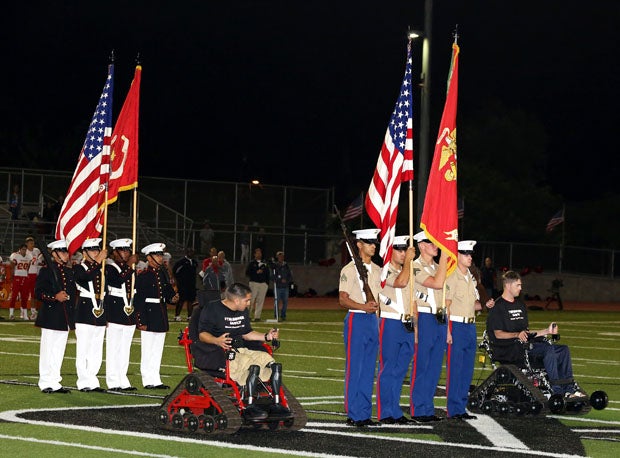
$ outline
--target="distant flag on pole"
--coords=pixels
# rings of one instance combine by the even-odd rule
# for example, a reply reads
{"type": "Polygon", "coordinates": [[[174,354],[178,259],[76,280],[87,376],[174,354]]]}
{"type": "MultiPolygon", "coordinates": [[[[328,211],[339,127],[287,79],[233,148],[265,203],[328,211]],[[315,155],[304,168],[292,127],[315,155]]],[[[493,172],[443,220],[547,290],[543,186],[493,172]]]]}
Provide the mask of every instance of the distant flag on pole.
{"type": "Polygon", "coordinates": [[[465,199],[462,198],[458,199],[458,209],[457,211],[458,215],[458,219],[462,219],[464,216],[464,200],[465,199]]]}
{"type": "Polygon", "coordinates": [[[546,232],[549,233],[553,231],[555,227],[563,223],[564,221],[564,209],[561,209],[561,210],[554,214],[551,218],[547,224],[546,228],[546,232]]]}
{"type": "Polygon", "coordinates": [[[411,78],[412,74],[412,61],[411,40],[407,48],[407,56],[405,72],[399,95],[386,132],[372,180],[365,201],[366,210],[370,218],[380,231],[380,255],[383,259],[384,267],[381,278],[384,284],[391,255],[398,209],[401,181],[413,180],[413,132],[412,107],[413,103],[411,78]]]}
{"type": "Polygon", "coordinates": [[[80,248],[85,239],[97,237],[101,234],[103,213],[102,208],[105,198],[104,194],[109,168],[110,143],[112,130],[112,107],[114,66],[110,63],[104,87],[88,130],[86,138],[78,159],[78,163],[61,209],[55,233],[56,239],[67,239],[69,252],[73,253],[80,248]]]}
{"type": "Polygon", "coordinates": [[[111,162],[108,195],[108,204],[115,202],[119,193],[137,187],[138,179],[139,113],[141,74],[142,67],[138,65],[135,70],[135,75],[113,131],[111,141],[111,162]]]}
{"type": "Polygon", "coordinates": [[[458,85],[458,62],[459,48],[455,41],[453,45],[452,61],[448,81],[448,86],[444,110],[441,121],[427,188],[421,222],[421,226],[430,240],[449,256],[447,274],[451,274],[456,269],[458,239],[457,182],[457,157],[456,124],[458,85]]]}
{"type": "Polygon", "coordinates": [[[343,217],[343,221],[354,219],[362,215],[363,209],[363,193],[360,193],[360,195],[354,199],[351,203],[347,208],[343,217]]]}

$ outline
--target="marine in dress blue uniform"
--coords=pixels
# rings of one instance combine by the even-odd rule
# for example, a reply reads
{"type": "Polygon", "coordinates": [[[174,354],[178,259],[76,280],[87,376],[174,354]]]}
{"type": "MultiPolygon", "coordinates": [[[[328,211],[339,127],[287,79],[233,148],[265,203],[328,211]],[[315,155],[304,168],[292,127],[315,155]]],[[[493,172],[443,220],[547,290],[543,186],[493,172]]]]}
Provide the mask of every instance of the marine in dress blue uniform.
{"type": "Polygon", "coordinates": [[[404,416],[400,404],[403,381],[413,357],[414,349],[414,333],[406,328],[403,322],[411,313],[411,291],[409,283],[412,272],[411,264],[415,256],[415,248],[406,246],[410,236],[398,236],[394,238],[392,256],[388,268],[386,283],[379,297],[380,311],[379,330],[379,368],[377,378],[377,417],[381,423],[392,424],[405,424],[413,422],[404,416]]]}
{"type": "Polygon", "coordinates": [[[43,303],[34,325],[41,328],[41,334],[39,364],[39,378],[38,385],[43,393],[66,393],[70,391],[61,385],[61,368],[70,329],[75,329],[75,307],[76,291],[72,268],[67,267],[70,257],[65,240],[57,240],[47,245],[51,252],[52,263],[41,268],[35,284],[35,297],[43,303]]]}
{"type": "Polygon", "coordinates": [[[141,359],[140,370],[144,389],[169,389],[170,387],[162,383],[160,373],[161,362],[166,334],[169,329],[167,309],[167,303],[176,304],[178,296],[170,283],[163,261],[165,243],[153,243],[143,248],[142,252],[147,258],[148,267],[140,272],[136,279],[136,289],[134,299],[134,303],[138,329],[141,329],[141,359]]]}
{"type": "Polygon", "coordinates": [[[411,394],[410,413],[415,420],[425,422],[442,420],[435,413],[433,400],[442,369],[443,357],[446,349],[447,325],[439,322],[436,317],[437,310],[442,306],[443,297],[443,284],[446,278],[447,266],[447,255],[442,251],[438,265],[433,259],[438,253],[438,248],[429,240],[423,230],[414,235],[414,239],[418,244],[420,255],[414,262],[415,287],[414,294],[416,298],[418,314],[418,341],[415,349],[414,362],[411,373],[412,377],[410,386],[411,394]]]}
{"type": "Polygon", "coordinates": [[[77,388],[82,391],[102,391],[97,375],[101,367],[103,354],[103,346],[106,324],[103,305],[100,298],[101,290],[102,264],[107,256],[107,250],[100,249],[101,238],[92,238],[84,241],[82,245],[82,262],[74,267],[74,273],[78,295],[76,306],[76,356],[77,388]]]}
{"type": "Polygon", "coordinates": [[[446,301],[448,316],[448,344],[446,364],[446,376],[447,414],[449,418],[468,419],[475,419],[476,417],[466,412],[469,388],[473,375],[475,356],[477,347],[475,317],[477,311],[481,311],[480,297],[477,287],[477,282],[469,269],[472,263],[472,257],[475,241],[458,241],[458,256],[456,270],[446,279],[446,301]]]}
{"type": "Polygon", "coordinates": [[[111,241],[112,257],[106,260],[105,274],[106,292],[104,299],[105,316],[107,320],[106,337],[106,384],[109,390],[116,391],[132,391],[136,389],[131,384],[127,376],[129,366],[131,345],[136,325],[136,316],[131,293],[135,271],[133,267],[138,261],[137,255],[131,252],[133,241],[127,237],[111,241]]]}
{"type": "Polygon", "coordinates": [[[362,284],[353,261],[343,267],[340,274],[339,291],[339,304],[348,310],[344,322],[345,368],[344,393],[345,409],[348,417],[347,424],[360,427],[371,426],[377,424],[371,419],[372,409],[372,396],[378,346],[378,321],[377,317],[378,305],[376,298],[380,291],[380,267],[370,261],[376,250],[378,229],[365,229],[352,232],[356,235],[356,245],[361,259],[368,272],[368,284],[373,294],[373,298],[366,298],[362,288],[362,284]]]}

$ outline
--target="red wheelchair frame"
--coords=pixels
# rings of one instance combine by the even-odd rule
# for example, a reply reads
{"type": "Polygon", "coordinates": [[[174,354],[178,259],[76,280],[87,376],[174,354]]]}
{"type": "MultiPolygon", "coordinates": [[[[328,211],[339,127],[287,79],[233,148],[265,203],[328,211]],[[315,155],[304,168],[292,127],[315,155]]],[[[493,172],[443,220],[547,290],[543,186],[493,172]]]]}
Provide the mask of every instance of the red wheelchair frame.
{"type": "MultiPolygon", "coordinates": [[[[282,383],[279,394],[280,404],[291,412],[287,417],[269,417],[255,421],[246,420],[242,414],[247,405],[244,399],[244,391],[230,376],[230,362],[231,358],[227,358],[225,371],[195,372],[190,347],[193,341],[189,337],[189,328],[186,326],[179,337],[179,345],[184,345],[188,374],[163,402],[157,419],[164,429],[180,431],[232,434],[238,431],[241,426],[249,425],[255,428],[266,427],[273,430],[280,428],[288,431],[298,430],[305,426],[307,419],[306,415],[300,404],[282,383]]],[[[269,384],[259,380],[258,396],[254,403],[259,406],[266,406],[273,402],[274,395],[269,384]]],[[[273,347],[263,344],[269,355],[273,353],[273,347]]]]}

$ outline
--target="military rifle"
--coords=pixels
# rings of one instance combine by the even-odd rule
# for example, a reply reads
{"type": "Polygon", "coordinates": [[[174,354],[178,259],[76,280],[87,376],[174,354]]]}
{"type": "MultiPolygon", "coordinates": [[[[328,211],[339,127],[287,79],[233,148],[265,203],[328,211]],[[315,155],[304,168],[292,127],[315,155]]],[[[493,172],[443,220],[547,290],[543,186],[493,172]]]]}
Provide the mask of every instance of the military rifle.
{"type": "Polygon", "coordinates": [[[335,212],[340,222],[347,247],[363,285],[362,290],[366,297],[365,304],[376,300],[368,282],[368,272],[363,263],[358,251],[355,243],[352,239],[344,222],[336,205],[334,205],[335,212]]]}

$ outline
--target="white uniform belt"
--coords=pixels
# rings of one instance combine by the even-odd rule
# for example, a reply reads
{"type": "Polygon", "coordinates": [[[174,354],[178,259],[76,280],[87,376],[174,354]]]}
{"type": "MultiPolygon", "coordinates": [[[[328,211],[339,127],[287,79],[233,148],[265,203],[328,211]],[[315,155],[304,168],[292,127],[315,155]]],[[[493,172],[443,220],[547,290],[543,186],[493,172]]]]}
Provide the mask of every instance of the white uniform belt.
{"type": "Polygon", "coordinates": [[[80,297],[85,298],[91,298],[89,299],[97,298],[98,300],[99,295],[91,292],[91,291],[82,287],[78,284],[76,284],[76,287],[80,294],[80,297]]]}
{"type": "Polygon", "coordinates": [[[119,297],[123,297],[125,296],[125,292],[122,288],[118,288],[110,286],[108,286],[108,291],[111,296],[119,297]]]}
{"type": "Polygon", "coordinates": [[[145,301],[147,303],[161,303],[162,301],[162,299],[158,298],[146,298],[145,301]]]}
{"type": "Polygon", "coordinates": [[[393,312],[387,312],[381,311],[380,316],[381,318],[385,318],[398,320],[402,320],[403,316],[404,315],[399,313],[393,312]]]}
{"type": "Polygon", "coordinates": [[[431,306],[418,306],[418,312],[423,313],[427,313],[432,314],[434,313],[431,306]]]}
{"type": "Polygon", "coordinates": [[[353,309],[349,309],[349,313],[367,313],[367,312],[363,310],[353,309]]]}
{"type": "Polygon", "coordinates": [[[475,317],[467,317],[452,315],[450,315],[450,321],[470,324],[475,323],[475,317]]]}

